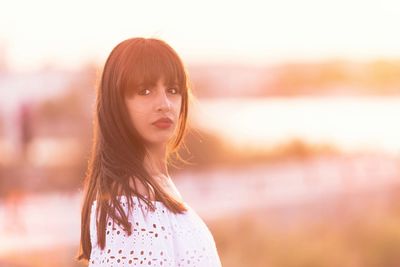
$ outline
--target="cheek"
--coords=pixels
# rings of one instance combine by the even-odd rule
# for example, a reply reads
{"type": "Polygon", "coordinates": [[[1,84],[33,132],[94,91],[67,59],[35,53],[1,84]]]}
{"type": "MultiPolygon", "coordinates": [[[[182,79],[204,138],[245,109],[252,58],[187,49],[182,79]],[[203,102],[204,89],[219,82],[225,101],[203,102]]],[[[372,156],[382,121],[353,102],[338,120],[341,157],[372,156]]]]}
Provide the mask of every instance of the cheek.
{"type": "Polygon", "coordinates": [[[145,121],[146,115],[146,106],[141,105],[140,103],[136,103],[133,101],[126,101],[127,109],[130,117],[135,127],[140,127],[143,123],[145,121]]]}
{"type": "Polygon", "coordinates": [[[182,98],[177,99],[174,103],[174,108],[177,115],[179,116],[180,111],[182,104],[182,98]]]}

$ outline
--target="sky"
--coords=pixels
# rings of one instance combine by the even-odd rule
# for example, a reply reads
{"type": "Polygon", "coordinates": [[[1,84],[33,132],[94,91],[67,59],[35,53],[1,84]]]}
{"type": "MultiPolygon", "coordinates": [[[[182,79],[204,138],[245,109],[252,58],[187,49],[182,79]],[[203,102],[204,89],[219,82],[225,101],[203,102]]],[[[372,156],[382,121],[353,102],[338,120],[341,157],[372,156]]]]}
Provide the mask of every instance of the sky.
{"type": "Polygon", "coordinates": [[[205,0],[199,1],[183,0],[153,1],[107,1],[79,0],[57,1],[38,0],[32,1],[14,0],[6,1],[0,0],[0,48],[5,55],[9,68],[16,70],[31,70],[47,66],[59,66],[67,68],[74,68],[87,62],[103,62],[113,47],[123,40],[134,36],[154,37],[163,39],[176,49],[186,63],[208,63],[217,62],[232,63],[273,64],[278,62],[306,60],[310,61],[337,58],[344,58],[358,60],[367,60],[377,58],[400,58],[400,36],[397,29],[400,24],[400,1],[312,0],[305,1],[295,0],[263,1],[205,0]]]}

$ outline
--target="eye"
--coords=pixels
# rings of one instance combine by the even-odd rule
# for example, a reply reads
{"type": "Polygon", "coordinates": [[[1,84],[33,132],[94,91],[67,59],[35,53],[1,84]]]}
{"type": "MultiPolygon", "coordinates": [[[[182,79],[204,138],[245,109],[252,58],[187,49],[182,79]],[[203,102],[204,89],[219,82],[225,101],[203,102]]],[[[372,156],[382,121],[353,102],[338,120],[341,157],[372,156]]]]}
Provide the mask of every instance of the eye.
{"type": "Polygon", "coordinates": [[[178,88],[174,87],[170,88],[170,90],[172,90],[174,92],[176,92],[172,94],[179,94],[180,92],[180,90],[178,88]]]}
{"type": "Polygon", "coordinates": [[[142,92],[147,91],[151,91],[149,89],[145,88],[146,89],[142,89],[138,91],[138,94],[141,95],[149,95],[147,94],[142,92]]]}

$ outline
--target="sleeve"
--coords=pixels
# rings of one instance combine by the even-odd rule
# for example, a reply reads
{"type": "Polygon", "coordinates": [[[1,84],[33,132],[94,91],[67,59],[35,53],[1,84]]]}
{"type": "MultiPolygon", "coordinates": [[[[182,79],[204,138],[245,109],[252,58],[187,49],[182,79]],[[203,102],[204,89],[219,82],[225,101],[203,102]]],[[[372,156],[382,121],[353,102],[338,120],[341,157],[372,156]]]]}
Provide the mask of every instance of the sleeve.
{"type": "MultiPolygon", "coordinates": [[[[129,215],[128,219],[132,226],[132,231],[130,235],[124,231],[123,227],[116,223],[109,218],[107,222],[106,233],[106,245],[104,250],[98,251],[91,261],[92,267],[97,266],[176,266],[174,256],[172,234],[172,229],[170,226],[168,218],[169,214],[164,206],[157,205],[155,211],[150,211],[144,202],[139,203],[135,200],[134,206],[129,215]]],[[[127,206],[127,203],[120,199],[122,205],[127,206]]]]}

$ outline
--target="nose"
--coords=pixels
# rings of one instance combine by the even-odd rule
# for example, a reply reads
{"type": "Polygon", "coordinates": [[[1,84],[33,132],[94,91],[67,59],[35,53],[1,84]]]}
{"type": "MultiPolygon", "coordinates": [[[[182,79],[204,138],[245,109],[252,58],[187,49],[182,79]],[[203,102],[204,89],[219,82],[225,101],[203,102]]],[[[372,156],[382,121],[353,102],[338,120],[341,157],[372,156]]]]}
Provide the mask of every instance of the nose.
{"type": "Polygon", "coordinates": [[[171,108],[171,101],[168,97],[164,89],[163,90],[162,88],[161,93],[158,94],[156,106],[157,107],[157,111],[161,111],[166,112],[170,110],[171,108]]]}

